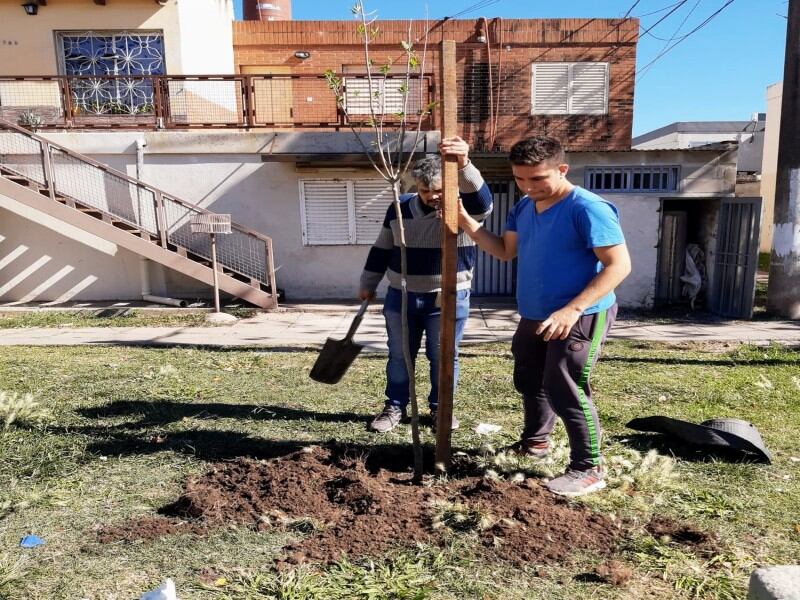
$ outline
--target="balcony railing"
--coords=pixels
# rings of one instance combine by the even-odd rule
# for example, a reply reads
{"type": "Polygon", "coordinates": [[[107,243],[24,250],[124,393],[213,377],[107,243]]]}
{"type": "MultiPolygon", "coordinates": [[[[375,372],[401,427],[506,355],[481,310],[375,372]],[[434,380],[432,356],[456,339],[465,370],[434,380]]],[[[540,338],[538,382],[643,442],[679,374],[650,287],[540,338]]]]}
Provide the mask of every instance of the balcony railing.
{"type": "MultiPolygon", "coordinates": [[[[308,128],[339,129],[348,127],[345,116],[324,75],[275,75],[187,76],[106,76],[102,77],[52,76],[0,76],[0,118],[16,123],[28,118],[38,129],[101,129],[286,128],[308,128]]],[[[361,126],[367,125],[372,116],[370,104],[388,129],[400,125],[399,113],[406,113],[408,122],[416,124],[422,117],[424,129],[433,129],[431,116],[421,116],[434,97],[432,76],[413,76],[406,87],[405,75],[378,76],[371,90],[364,75],[347,75],[344,79],[344,96],[351,122],[361,126]]]]}

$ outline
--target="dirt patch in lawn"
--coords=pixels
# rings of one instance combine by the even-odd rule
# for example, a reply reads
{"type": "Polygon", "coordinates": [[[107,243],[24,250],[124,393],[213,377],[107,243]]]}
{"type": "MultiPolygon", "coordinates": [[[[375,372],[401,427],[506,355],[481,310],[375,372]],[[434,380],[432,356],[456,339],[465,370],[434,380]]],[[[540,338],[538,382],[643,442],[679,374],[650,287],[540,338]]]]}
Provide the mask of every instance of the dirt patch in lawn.
{"type": "Polygon", "coordinates": [[[327,562],[346,556],[375,556],[397,547],[411,546],[418,542],[439,543],[457,530],[477,536],[489,554],[517,563],[546,564],[567,561],[581,550],[609,556],[622,532],[618,526],[603,516],[553,496],[532,478],[519,483],[468,476],[420,486],[411,483],[411,475],[366,468],[364,458],[355,458],[344,452],[315,447],[279,458],[262,461],[243,458],[215,465],[203,476],[189,479],[177,501],[160,509],[161,516],[133,520],[115,527],[105,527],[98,533],[103,541],[149,539],[177,532],[203,533],[212,528],[232,523],[263,530],[278,527],[305,533],[301,540],[285,548],[280,563],[327,562]]]}
{"type": "Polygon", "coordinates": [[[718,538],[712,533],[704,531],[690,524],[680,523],[667,517],[654,516],[645,528],[653,537],[664,543],[675,543],[688,548],[699,554],[716,554],[720,552],[720,546],[718,538]]]}

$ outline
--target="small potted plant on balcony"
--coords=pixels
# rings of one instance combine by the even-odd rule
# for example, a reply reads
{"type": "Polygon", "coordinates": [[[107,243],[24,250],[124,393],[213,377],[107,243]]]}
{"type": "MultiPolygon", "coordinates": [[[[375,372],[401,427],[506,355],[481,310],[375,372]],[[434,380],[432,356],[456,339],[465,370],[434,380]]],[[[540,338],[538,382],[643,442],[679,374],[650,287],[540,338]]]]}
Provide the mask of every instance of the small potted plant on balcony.
{"type": "Polygon", "coordinates": [[[18,116],[17,123],[18,125],[35,133],[41,128],[42,128],[45,122],[43,117],[33,110],[26,110],[18,116]]]}

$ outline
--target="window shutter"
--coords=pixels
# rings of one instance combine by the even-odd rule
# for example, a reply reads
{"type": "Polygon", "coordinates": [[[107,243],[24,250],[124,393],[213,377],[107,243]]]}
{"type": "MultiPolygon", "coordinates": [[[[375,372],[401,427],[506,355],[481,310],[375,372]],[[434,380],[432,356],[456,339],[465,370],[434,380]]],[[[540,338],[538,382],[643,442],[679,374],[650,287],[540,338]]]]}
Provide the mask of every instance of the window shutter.
{"type": "Polygon", "coordinates": [[[337,245],[350,244],[350,215],[349,186],[347,182],[327,181],[301,181],[301,204],[303,235],[303,245],[337,245]]]}
{"type": "Polygon", "coordinates": [[[356,244],[373,244],[381,229],[387,210],[393,199],[392,187],[383,180],[370,179],[366,180],[355,180],[354,185],[355,218],[356,244]]]}
{"type": "Polygon", "coordinates": [[[571,88],[569,114],[606,114],[608,99],[608,63],[592,63],[587,62],[572,64],[571,88]]]}
{"type": "MultiPolygon", "coordinates": [[[[345,106],[348,113],[354,115],[367,115],[371,114],[370,105],[370,84],[368,78],[345,78],[345,85],[346,89],[345,96],[345,106]]],[[[380,91],[380,86],[378,82],[373,79],[372,88],[372,93],[380,91]]]]}
{"type": "Polygon", "coordinates": [[[532,113],[537,114],[567,114],[569,109],[569,63],[540,63],[533,65],[532,82],[532,113]]]}
{"type": "MultiPolygon", "coordinates": [[[[409,80],[407,94],[403,94],[401,90],[406,83],[405,78],[400,77],[384,80],[381,75],[373,76],[372,87],[373,98],[372,102],[375,115],[379,115],[383,109],[384,114],[390,115],[402,112],[408,95],[407,110],[410,115],[420,111],[420,98],[421,82],[417,80],[409,80]]],[[[345,98],[347,112],[352,115],[370,115],[370,85],[367,77],[361,78],[346,77],[345,82],[346,91],[345,98]]]]}

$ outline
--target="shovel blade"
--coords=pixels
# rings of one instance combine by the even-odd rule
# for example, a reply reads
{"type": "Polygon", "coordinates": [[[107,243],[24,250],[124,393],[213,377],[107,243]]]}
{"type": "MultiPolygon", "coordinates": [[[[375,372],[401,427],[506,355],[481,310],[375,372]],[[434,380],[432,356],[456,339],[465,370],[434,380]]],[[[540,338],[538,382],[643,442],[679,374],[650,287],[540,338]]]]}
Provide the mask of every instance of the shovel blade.
{"type": "Polygon", "coordinates": [[[335,340],[328,337],[310,373],[311,379],[321,383],[334,384],[340,381],[362,349],[364,347],[349,340],[335,340]]]}

